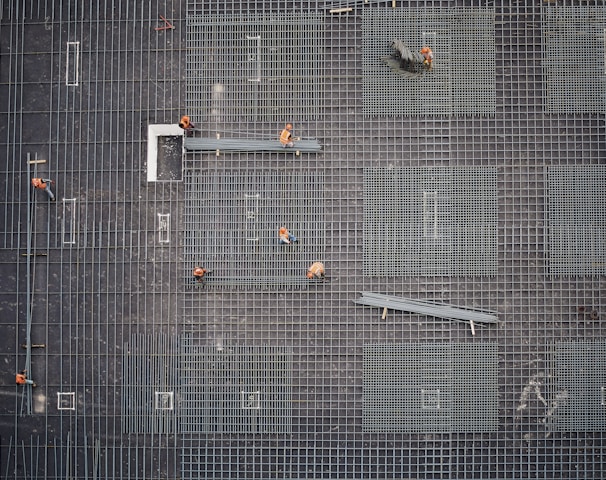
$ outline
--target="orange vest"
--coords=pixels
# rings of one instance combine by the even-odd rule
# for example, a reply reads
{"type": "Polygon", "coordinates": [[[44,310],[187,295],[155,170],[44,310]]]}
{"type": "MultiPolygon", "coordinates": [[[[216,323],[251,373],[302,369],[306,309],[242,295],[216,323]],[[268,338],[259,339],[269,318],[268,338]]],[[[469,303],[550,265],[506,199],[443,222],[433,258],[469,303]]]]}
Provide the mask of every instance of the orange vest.
{"type": "Polygon", "coordinates": [[[281,228],[279,232],[279,238],[286,243],[290,243],[289,234],[288,230],[285,228],[281,228]]]}
{"type": "Polygon", "coordinates": [[[44,189],[46,188],[46,183],[43,182],[42,179],[38,178],[33,178],[32,180],[32,184],[35,188],[44,189]]]}
{"type": "Polygon", "coordinates": [[[280,137],[280,142],[285,145],[289,143],[291,140],[292,135],[291,132],[287,129],[285,129],[281,132],[280,137]]]}
{"type": "Polygon", "coordinates": [[[198,267],[199,268],[195,268],[193,274],[196,277],[203,277],[207,271],[206,269],[198,267]]]}
{"type": "Polygon", "coordinates": [[[424,63],[431,63],[433,59],[433,54],[432,50],[428,47],[423,47],[420,51],[424,58],[424,63]]]}
{"type": "Polygon", "coordinates": [[[315,262],[309,267],[308,272],[310,273],[315,277],[319,277],[325,273],[324,264],[320,262],[315,262]]]}

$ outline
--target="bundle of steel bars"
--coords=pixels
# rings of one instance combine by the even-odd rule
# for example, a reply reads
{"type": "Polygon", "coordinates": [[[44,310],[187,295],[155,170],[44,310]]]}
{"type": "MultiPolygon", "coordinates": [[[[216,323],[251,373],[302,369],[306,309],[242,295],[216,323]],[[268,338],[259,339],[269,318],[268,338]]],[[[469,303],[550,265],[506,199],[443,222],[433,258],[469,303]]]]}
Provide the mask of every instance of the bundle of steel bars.
{"type": "Polygon", "coordinates": [[[298,152],[317,152],[321,150],[321,147],[317,140],[311,139],[295,141],[293,148],[284,148],[278,140],[257,140],[244,138],[240,139],[231,138],[227,139],[219,139],[194,137],[184,139],[184,149],[191,151],[237,151],[241,152],[250,151],[260,151],[283,152],[293,153],[298,152]]]}
{"type": "Polygon", "coordinates": [[[362,292],[361,297],[353,302],[363,305],[385,308],[452,320],[479,323],[498,323],[498,319],[494,312],[482,311],[483,310],[465,308],[441,303],[422,300],[418,300],[366,292],[362,292]]]}

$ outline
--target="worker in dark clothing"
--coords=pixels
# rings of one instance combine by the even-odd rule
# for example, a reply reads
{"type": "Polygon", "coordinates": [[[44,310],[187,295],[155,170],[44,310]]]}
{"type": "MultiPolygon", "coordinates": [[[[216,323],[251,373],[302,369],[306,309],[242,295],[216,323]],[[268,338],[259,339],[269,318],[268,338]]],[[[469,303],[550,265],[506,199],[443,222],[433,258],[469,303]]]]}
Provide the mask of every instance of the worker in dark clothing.
{"type": "Polygon", "coordinates": [[[37,178],[32,178],[31,182],[34,187],[38,189],[44,190],[48,195],[51,201],[55,201],[55,197],[53,193],[50,188],[50,184],[54,184],[54,181],[49,179],[37,178]]]}
{"type": "Polygon", "coordinates": [[[281,143],[283,148],[289,147],[290,148],[294,147],[294,143],[292,140],[292,131],[293,127],[292,124],[288,123],[282,131],[279,138],[280,142],[281,143]]]}
{"type": "Polygon", "coordinates": [[[194,268],[193,273],[194,279],[199,283],[204,283],[205,279],[204,278],[207,272],[209,271],[205,268],[203,268],[198,266],[194,268]]]}
{"type": "Polygon", "coordinates": [[[193,131],[195,128],[194,124],[191,121],[189,116],[185,115],[183,115],[179,123],[179,127],[183,129],[184,129],[186,136],[190,137],[193,135],[193,131]]]}
{"type": "Polygon", "coordinates": [[[32,380],[27,378],[26,371],[27,370],[22,370],[22,371],[16,374],[16,384],[21,385],[32,385],[32,387],[36,387],[37,385],[32,380]]]}

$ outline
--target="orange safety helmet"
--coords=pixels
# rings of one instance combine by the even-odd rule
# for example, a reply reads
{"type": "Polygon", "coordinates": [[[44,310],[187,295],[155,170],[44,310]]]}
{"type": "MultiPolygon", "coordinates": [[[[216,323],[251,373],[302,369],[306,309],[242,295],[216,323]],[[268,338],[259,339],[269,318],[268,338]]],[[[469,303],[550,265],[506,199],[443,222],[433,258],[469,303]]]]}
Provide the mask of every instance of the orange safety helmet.
{"type": "Polygon", "coordinates": [[[431,49],[427,46],[425,46],[421,48],[420,53],[423,54],[424,57],[426,61],[431,62],[433,59],[433,53],[431,49]]]}
{"type": "Polygon", "coordinates": [[[206,273],[206,269],[200,267],[196,267],[193,272],[194,276],[202,276],[206,273]]]}
{"type": "Polygon", "coordinates": [[[287,125],[286,123],[285,129],[290,130],[292,130],[293,127],[292,124],[288,123],[287,125]]]}
{"type": "Polygon", "coordinates": [[[287,229],[285,227],[281,227],[279,230],[280,235],[281,234],[285,234],[287,233],[287,229]]]}
{"type": "Polygon", "coordinates": [[[190,117],[186,115],[183,115],[179,123],[179,126],[184,129],[189,127],[191,123],[190,121],[190,117]]]}

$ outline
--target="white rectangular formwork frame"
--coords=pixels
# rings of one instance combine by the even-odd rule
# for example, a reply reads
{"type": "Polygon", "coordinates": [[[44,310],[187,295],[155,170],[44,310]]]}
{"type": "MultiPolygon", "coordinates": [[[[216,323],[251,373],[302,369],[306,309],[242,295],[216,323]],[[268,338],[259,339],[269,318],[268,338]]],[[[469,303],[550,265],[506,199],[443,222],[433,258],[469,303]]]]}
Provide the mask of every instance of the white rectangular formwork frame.
{"type": "Polygon", "coordinates": [[[155,407],[154,405],[155,410],[174,410],[174,391],[163,392],[165,391],[156,391],[155,394],[155,407]]]}
{"type": "Polygon", "coordinates": [[[158,137],[163,136],[183,136],[185,131],[175,124],[150,124],[148,127],[147,163],[147,182],[157,182],[157,166],[158,144],[158,137]]]}
{"type": "Polygon", "coordinates": [[[158,231],[159,237],[158,241],[162,244],[166,244],[170,243],[170,213],[165,214],[157,213],[158,221],[158,231]]]}
{"type": "Polygon", "coordinates": [[[57,392],[57,410],[76,410],[75,403],[75,392],[57,392]]]}
{"type": "Polygon", "coordinates": [[[66,49],[66,86],[79,86],[79,72],[80,64],[79,66],[80,50],[80,41],[74,42],[67,42],[66,49]]]}
{"type": "Polygon", "coordinates": [[[438,191],[423,191],[423,231],[424,237],[438,238],[438,191]]]}
{"type": "Polygon", "coordinates": [[[68,245],[76,245],[76,236],[75,232],[76,224],[76,199],[74,198],[68,199],[64,198],[63,201],[62,235],[62,243],[68,245]]]}

